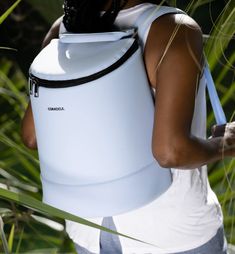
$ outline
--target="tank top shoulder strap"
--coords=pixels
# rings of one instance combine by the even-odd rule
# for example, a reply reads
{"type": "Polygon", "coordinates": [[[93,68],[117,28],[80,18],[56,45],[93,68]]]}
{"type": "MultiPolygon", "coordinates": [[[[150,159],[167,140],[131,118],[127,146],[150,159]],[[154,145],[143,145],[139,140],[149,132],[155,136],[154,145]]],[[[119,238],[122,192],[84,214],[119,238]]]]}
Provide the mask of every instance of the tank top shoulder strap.
{"type": "MultiPolygon", "coordinates": [[[[183,11],[177,8],[164,6],[154,5],[153,3],[153,5],[143,11],[136,20],[134,25],[138,30],[138,34],[140,43],[142,47],[142,49],[144,49],[149,31],[152,23],[158,18],[166,14],[175,13],[187,14],[183,11]]],[[[219,124],[224,124],[227,122],[226,117],[220,102],[218,96],[213,79],[212,78],[208,65],[209,64],[206,64],[204,70],[204,79],[208,89],[210,99],[215,116],[218,125],[219,124]]]]}
{"type": "Polygon", "coordinates": [[[141,45],[143,49],[146,43],[147,37],[152,23],[158,18],[166,14],[175,13],[173,14],[180,13],[186,14],[185,12],[177,8],[165,6],[153,5],[149,8],[148,8],[142,12],[135,22],[134,26],[138,28],[138,33],[141,45]]]}

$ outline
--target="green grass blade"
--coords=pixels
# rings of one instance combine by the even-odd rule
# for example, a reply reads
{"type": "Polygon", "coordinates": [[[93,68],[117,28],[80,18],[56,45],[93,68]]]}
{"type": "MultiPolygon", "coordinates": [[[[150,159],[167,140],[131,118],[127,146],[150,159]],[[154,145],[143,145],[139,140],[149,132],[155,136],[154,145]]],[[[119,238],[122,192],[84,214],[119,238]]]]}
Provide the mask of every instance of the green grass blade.
{"type": "Polygon", "coordinates": [[[11,13],[21,1],[22,0],[17,0],[5,13],[0,16],[0,23],[1,25],[4,21],[11,13]]]}
{"type": "Polygon", "coordinates": [[[233,39],[235,27],[235,2],[232,0],[228,1],[224,10],[219,19],[214,26],[213,32],[211,34],[210,38],[207,42],[206,44],[205,51],[209,61],[210,67],[213,70],[223,54],[228,45],[231,41],[233,39]]]}
{"type": "Polygon", "coordinates": [[[98,229],[103,230],[107,232],[113,233],[127,238],[137,241],[155,246],[155,247],[159,247],[159,246],[140,240],[112,230],[94,223],[82,218],[69,213],[56,208],[41,202],[27,195],[21,193],[17,193],[4,189],[0,188],[0,197],[11,201],[16,202],[24,206],[26,206],[44,213],[63,219],[65,219],[73,221],[98,229]]]}
{"type": "Polygon", "coordinates": [[[17,150],[15,151],[19,152],[38,164],[39,164],[39,162],[36,158],[20,145],[16,143],[10,138],[5,135],[0,133],[0,142],[1,142],[7,146],[11,148],[17,150]]]}
{"type": "MultiPolygon", "coordinates": [[[[18,88],[14,82],[3,72],[0,69],[0,77],[1,81],[10,92],[14,94],[15,100],[17,100],[16,103],[19,103],[21,107],[21,109],[23,108],[25,109],[27,105],[26,102],[26,95],[24,93],[20,92],[18,88]]],[[[22,81],[26,84],[27,84],[27,82],[26,80],[22,81]]],[[[5,94],[9,96],[9,93],[5,94]]]]}
{"type": "Polygon", "coordinates": [[[23,228],[20,234],[20,236],[17,246],[15,254],[19,254],[21,244],[23,237],[24,232],[24,228],[23,228]]]}
{"type": "Polygon", "coordinates": [[[15,226],[15,224],[12,224],[11,230],[9,235],[8,242],[8,247],[10,252],[12,252],[14,238],[15,226]]]}
{"type": "Polygon", "coordinates": [[[19,51],[17,49],[8,47],[0,47],[1,50],[6,50],[15,51],[19,51]]]}
{"type": "Polygon", "coordinates": [[[5,253],[6,254],[10,254],[8,247],[8,245],[5,234],[3,227],[4,227],[4,224],[1,215],[0,217],[0,234],[2,241],[3,246],[5,253]]]}

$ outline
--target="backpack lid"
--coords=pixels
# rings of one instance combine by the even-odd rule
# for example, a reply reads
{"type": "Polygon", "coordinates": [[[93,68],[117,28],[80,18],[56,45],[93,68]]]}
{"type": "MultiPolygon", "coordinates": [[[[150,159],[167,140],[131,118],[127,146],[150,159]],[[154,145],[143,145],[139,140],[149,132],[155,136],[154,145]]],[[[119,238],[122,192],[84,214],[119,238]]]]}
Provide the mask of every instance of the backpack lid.
{"type": "MultiPolygon", "coordinates": [[[[117,32],[86,34],[65,34],[61,35],[60,39],[53,39],[36,57],[30,67],[30,74],[36,77],[44,80],[55,81],[72,80],[87,77],[103,71],[113,65],[124,57],[131,56],[130,50],[135,51],[138,49],[137,38],[125,38],[132,33],[128,31],[121,32],[117,32]],[[137,44],[135,47],[132,45],[137,44]]],[[[131,30],[133,34],[133,29],[131,29],[131,30]]]]}
{"type": "Polygon", "coordinates": [[[60,41],[64,43],[86,43],[91,42],[112,41],[116,41],[126,37],[130,37],[135,34],[136,29],[132,28],[133,29],[128,29],[120,31],[109,32],[91,33],[74,33],[64,32],[59,34],[60,41]]]}

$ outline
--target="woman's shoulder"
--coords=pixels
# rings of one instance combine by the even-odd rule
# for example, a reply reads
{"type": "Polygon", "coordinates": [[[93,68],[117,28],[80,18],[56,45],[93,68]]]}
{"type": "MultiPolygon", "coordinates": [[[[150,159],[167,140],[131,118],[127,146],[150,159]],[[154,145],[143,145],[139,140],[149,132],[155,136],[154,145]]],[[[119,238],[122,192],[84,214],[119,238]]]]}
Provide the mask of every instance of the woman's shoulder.
{"type": "Polygon", "coordinates": [[[202,37],[202,32],[200,27],[196,21],[192,18],[186,14],[182,13],[170,13],[165,15],[164,15],[154,21],[151,26],[148,37],[147,43],[151,41],[158,41],[162,43],[164,45],[170,41],[173,42],[174,39],[175,43],[178,40],[182,42],[186,39],[190,44],[190,42],[194,43],[195,38],[197,42],[201,43],[202,37]]]}
{"type": "Polygon", "coordinates": [[[189,52],[196,60],[202,57],[203,46],[202,33],[201,29],[197,22],[194,19],[187,15],[182,13],[169,13],[171,14],[164,15],[154,21],[151,26],[146,43],[144,55],[147,69],[150,79],[151,83],[156,83],[156,66],[159,66],[162,60],[166,58],[169,54],[176,53],[182,56],[182,61],[184,61],[185,52],[189,52]]]}
{"type": "Polygon", "coordinates": [[[176,29],[179,31],[185,31],[187,32],[192,31],[196,33],[201,33],[201,29],[197,22],[191,17],[188,15],[184,13],[168,13],[170,14],[166,14],[155,20],[152,24],[151,28],[156,29],[156,28],[161,31],[164,31],[166,35],[172,34],[172,32],[176,29]]]}

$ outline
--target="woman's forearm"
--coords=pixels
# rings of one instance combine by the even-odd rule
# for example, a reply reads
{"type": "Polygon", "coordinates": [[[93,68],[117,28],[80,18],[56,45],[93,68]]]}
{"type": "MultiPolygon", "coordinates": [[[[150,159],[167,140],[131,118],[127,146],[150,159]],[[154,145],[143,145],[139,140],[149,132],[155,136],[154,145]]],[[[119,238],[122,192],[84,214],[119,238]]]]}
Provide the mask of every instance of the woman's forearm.
{"type": "Polygon", "coordinates": [[[168,168],[193,169],[209,163],[211,163],[222,159],[225,157],[234,157],[234,148],[232,145],[228,145],[226,139],[223,137],[218,137],[205,140],[192,136],[190,138],[186,138],[178,140],[176,139],[171,142],[168,147],[163,145],[161,152],[155,153],[154,152],[154,156],[161,166],[168,168]]]}

